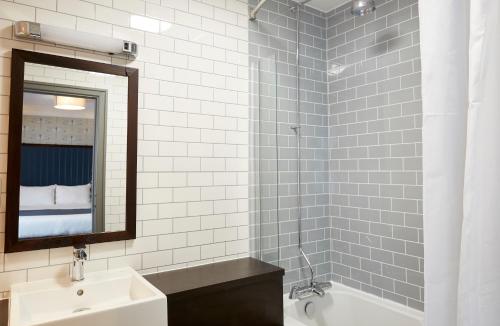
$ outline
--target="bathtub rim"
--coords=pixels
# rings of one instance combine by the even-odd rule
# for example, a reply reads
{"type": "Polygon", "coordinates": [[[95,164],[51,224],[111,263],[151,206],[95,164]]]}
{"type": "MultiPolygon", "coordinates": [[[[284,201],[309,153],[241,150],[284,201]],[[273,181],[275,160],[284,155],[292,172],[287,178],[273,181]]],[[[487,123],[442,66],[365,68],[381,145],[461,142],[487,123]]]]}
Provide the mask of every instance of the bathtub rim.
{"type": "MultiPolygon", "coordinates": [[[[416,319],[423,324],[424,322],[424,312],[416,309],[391,300],[386,298],[380,297],[375,295],[343,284],[338,282],[330,281],[333,287],[325,292],[332,293],[333,297],[337,293],[344,293],[358,298],[381,306],[390,310],[402,313],[408,316],[416,319]]],[[[283,303],[284,307],[284,315],[286,319],[287,314],[286,312],[287,308],[291,306],[299,300],[297,299],[289,299],[288,293],[284,295],[283,303]]],[[[305,299],[301,301],[306,301],[309,299],[305,299]]],[[[292,316],[288,316],[289,318],[293,318],[292,316]]]]}

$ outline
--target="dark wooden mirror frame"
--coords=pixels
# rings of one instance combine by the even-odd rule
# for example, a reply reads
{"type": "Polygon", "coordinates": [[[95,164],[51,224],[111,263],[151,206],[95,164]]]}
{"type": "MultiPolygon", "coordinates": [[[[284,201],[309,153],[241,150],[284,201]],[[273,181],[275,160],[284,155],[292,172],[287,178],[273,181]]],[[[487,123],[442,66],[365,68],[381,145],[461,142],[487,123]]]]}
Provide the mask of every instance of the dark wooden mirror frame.
{"type": "Polygon", "coordinates": [[[10,102],[9,121],[7,182],[5,253],[7,253],[70,246],[79,246],[87,244],[133,239],[136,237],[136,223],[137,145],[138,97],[138,69],[72,58],[16,49],[12,49],[10,102]],[[23,102],[25,62],[115,75],[128,78],[127,149],[126,178],[126,227],[124,231],[101,233],[82,234],[70,236],[65,236],[19,239],[18,234],[20,179],[20,170],[23,102]]]}

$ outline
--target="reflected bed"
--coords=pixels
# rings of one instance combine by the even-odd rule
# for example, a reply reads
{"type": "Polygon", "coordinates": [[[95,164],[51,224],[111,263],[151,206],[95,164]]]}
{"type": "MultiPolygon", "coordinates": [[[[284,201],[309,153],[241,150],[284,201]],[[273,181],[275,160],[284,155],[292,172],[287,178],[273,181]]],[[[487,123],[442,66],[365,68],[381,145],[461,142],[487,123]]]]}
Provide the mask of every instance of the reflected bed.
{"type": "Polygon", "coordinates": [[[19,215],[19,238],[27,238],[69,235],[91,233],[93,224],[91,207],[79,208],[59,207],[53,206],[50,209],[38,207],[34,207],[30,209],[22,208],[19,215]]]}

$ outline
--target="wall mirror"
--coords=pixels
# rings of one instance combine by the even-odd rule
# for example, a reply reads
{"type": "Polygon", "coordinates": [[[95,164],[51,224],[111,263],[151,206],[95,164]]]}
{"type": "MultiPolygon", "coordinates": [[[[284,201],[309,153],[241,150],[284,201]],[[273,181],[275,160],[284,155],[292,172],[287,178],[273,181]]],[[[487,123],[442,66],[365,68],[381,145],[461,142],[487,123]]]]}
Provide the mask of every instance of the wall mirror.
{"type": "Polygon", "coordinates": [[[138,90],[138,71],[132,68],[14,49],[12,55],[7,192],[5,251],[11,252],[130,239],[135,238],[136,218],[137,112],[138,90]]]}

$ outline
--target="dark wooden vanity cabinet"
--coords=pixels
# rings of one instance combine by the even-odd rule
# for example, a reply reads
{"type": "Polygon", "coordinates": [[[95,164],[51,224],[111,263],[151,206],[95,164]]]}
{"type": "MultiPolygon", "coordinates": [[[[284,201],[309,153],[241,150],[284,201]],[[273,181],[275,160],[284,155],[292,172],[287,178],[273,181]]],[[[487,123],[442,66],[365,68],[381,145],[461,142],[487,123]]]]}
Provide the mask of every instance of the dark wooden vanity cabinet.
{"type": "Polygon", "coordinates": [[[283,325],[283,295],[282,278],[284,274],[284,269],[250,258],[235,260],[149,275],[145,278],[167,295],[168,315],[168,326],[209,326],[213,325],[236,326],[276,326],[283,325]]]}
{"type": "Polygon", "coordinates": [[[0,300],[0,326],[7,326],[8,324],[8,312],[9,304],[8,300],[0,300]]]}

